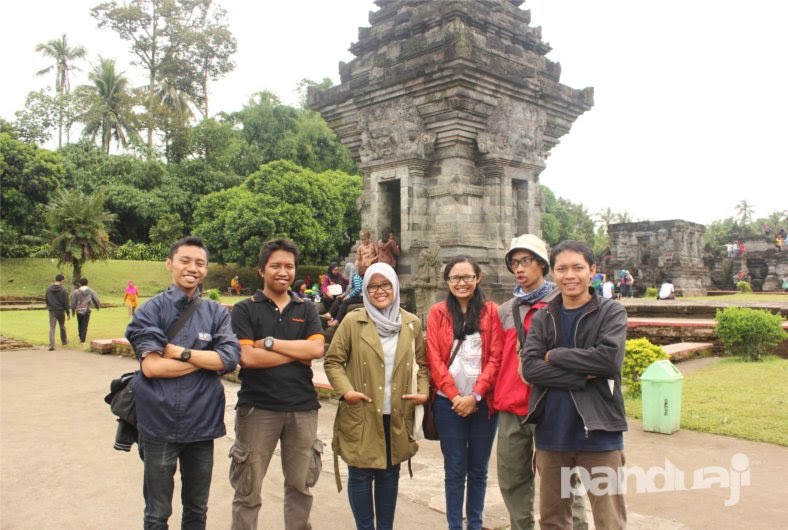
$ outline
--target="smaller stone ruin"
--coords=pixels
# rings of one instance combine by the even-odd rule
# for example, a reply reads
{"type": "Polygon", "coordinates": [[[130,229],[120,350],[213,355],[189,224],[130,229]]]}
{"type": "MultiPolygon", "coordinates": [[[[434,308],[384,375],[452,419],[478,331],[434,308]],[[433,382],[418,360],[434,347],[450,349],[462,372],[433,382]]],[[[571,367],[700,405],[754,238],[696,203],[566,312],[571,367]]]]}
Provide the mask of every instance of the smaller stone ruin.
{"type": "Polygon", "coordinates": [[[667,220],[612,224],[608,226],[609,244],[610,252],[604,257],[600,266],[602,272],[608,275],[615,274],[623,268],[628,269],[635,279],[634,288],[635,296],[642,296],[648,287],[659,287],[665,279],[671,279],[679,296],[704,296],[713,287],[710,272],[703,261],[703,244],[702,240],[705,229],[703,225],[681,220],[667,220]]]}

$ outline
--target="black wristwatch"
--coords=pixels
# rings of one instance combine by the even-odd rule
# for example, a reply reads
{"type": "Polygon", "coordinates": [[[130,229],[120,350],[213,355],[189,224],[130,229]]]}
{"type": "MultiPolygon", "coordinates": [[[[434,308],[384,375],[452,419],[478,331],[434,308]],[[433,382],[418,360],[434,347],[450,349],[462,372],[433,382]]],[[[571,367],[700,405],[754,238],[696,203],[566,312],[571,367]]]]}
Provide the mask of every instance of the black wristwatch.
{"type": "Polygon", "coordinates": [[[274,343],[274,338],[270,336],[269,336],[264,339],[264,348],[269,351],[273,349],[274,343]]]}
{"type": "Polygon", "coordinates": [[[190,360],[191,354],[191,350],[187,348],[186,348],[181,352],[180,359],[180,360],[184,362],[188,362],[190,360]]]}

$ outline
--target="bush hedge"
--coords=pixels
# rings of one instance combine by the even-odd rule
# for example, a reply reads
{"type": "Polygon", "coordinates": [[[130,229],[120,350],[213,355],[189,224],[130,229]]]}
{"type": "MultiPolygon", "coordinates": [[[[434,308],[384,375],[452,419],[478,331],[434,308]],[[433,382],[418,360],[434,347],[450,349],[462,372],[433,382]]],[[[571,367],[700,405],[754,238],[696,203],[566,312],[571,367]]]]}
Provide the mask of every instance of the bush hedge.
{"type": "Polygon", "coordinates": [[[637,339],[631,339],[626,341],[626,349],[624,361],[622,369],[622,382],[626,389],[627,394],[635,396],[640,395],[641,391],[640,377],[651,364],[656,361],[670,358],[662,347],[654,344],[645,338],[639,338],[637,339]]]}
{"type": "Polygon", "coordinates": [[[727,353],[738,356],[747,361],[760,361],[763,355],[771,353],[778,344],[785,340],[787,335],[782,328],[783,318],[778,314],[773,314],[769,311],[737,307],[729,307],[717,310],[715,320],[717,321],[716,332],[727,353]]]}

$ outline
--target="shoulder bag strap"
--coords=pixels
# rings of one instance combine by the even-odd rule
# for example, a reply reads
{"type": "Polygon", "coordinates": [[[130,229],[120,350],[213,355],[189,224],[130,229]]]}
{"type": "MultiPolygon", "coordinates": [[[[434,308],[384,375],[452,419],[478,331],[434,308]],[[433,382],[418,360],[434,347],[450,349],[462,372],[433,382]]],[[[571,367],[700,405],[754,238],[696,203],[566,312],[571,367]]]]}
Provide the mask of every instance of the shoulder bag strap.
{"type": "Polygon", "coordinates": [[[520,351],[524,347],[526,339],[526,333],[524,329],[523,323],[523,319],[520,314],[520,304],[515,300],[513,307],[513,314],[519,342],[520,342],[519,349],[520,351]]]}
{"type": "Polygon", "coordinates": [[[461,344],[464,342],[464,335],[462,338],[458,340],[453,350],[446,368],[450,367],[455,359],[461,344]]]}
{"type": "Polygon", "coordinates": [[[201,298],[198,297],[190,303],[186,309],[172,325],[167,329],[165,333],[169,342],[173,339],[191,317],[201,302],[201,298]]]}

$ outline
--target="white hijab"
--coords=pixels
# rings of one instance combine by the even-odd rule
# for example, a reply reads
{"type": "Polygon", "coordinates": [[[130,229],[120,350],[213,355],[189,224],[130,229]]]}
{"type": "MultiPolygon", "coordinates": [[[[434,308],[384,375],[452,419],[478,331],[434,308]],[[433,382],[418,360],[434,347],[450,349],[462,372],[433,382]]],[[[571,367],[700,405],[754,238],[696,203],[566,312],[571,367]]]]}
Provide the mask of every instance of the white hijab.
{"type": "Polygon", "coordinates": [[[370,317],[376,325],[379,335],[385,337],[399,333],[401,326],[400,301],[400,290],[398,278],[396,273],[390,265],[378,262],[373,264],[368,267],[364,275],[362,293],[364,305],[370,317]],[[385,277],[392,285],[392,292],[393,296],[392,303],[385,308],[381,309],[376,308],[371,302],[367,288],[370,280],[375,274],[379,274],[385,277]]]}

